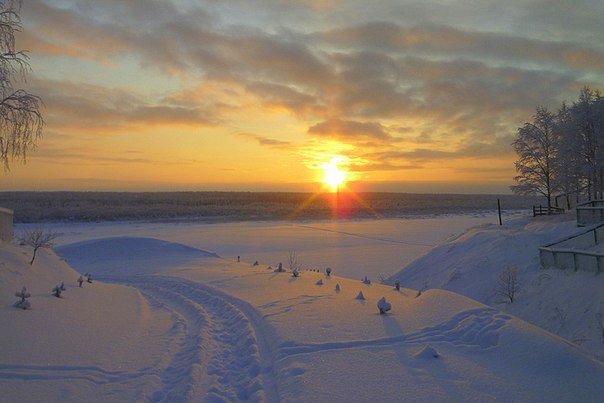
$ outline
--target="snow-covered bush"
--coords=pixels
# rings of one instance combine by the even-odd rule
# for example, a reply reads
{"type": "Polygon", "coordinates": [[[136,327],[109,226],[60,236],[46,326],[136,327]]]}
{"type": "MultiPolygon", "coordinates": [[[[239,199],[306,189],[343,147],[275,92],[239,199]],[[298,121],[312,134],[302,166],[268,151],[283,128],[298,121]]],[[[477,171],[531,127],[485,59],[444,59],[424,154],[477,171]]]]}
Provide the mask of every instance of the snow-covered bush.
{"type": "Polygon", "coordinates": [[[335,289],[336,292],[340,292],[340,285],[338,284],[336,284],[335,289]]]}
{"type": "Polygon", "coordinates": [[[292,276],[295,277],[299,277],[300,275],[300,273],[296,267],[292,272],[292,276]]]}
{"type": "Polygon", "coordinates": [[[365,300],[365,299],[364,295],[362,291],[360,291],[357,296],[356,299],[361,300],[365,300]]]}
{"type": "Polygon", "coordinates": [[[397,280],[395,282],[395,289],[398,291],[400,291],[400,282],[401,281],[397,280]]]}
{"type": "Polygon", "coordinates": [[[371,280],[369,279],[368,278],[366,275],[362,281],[363,283],[368,285],[371,284],[371,280]]]}
{"type": "Polygon", "coordinates": [[[52,293],[55,297],[60,298],[61,298],[61,294],[62,292],[61,287],[59,284],[52,289],[52,293]]]}
{"type": "Polygon", "coordinates": [[[82,287],[82,283],[84,282],[83,276],[81,275],[80,275],[77,281],[79,285],[80,289],[82,287]]]}
{"type": "Polygon", "coordinates": [[[377,306],[379,310],[380,314],[384,314],[387,312],[391,310],[391,304],[386,301],[385,297],[383,297],[377,302],[377,306]]]}
{"type": "Polygon", "coordinates": [[[15,296],[21,299],[15,303],[14,306],[15,307],[26,310],[27,309],[31,309],[31,305],[29,301],[26,300],[32,295],[27,291],[27,290],[25,286],[24,285],[21,291],[19,291],[15,292],[15,296]]]}
{"type": "Polygon", "coordinates": [[[93,282],[92,277],[93,276],[89,273],[87,273],[85,274],[86,280],[86,282],[91,283],[93,282]]]}
{"type": "Polygon", "coordinates": [[[323,281],[324,280],[320,279],[314,284],[319,285],[323,285],[323,281]]]}
{"type": "Polygon", "coordinates": [[[328,266],[325,270],[327,276],[329,277],[331,275],[332,269],[329,267],[328,266]]]}

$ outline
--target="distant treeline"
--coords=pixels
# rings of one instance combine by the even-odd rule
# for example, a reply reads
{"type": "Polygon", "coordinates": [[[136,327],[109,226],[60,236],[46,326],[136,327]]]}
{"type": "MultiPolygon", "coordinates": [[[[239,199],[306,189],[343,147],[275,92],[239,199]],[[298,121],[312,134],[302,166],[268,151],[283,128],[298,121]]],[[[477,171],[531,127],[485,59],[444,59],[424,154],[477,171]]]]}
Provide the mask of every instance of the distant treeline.
{"type": "Polygon", "coordinates": [[[414,194],[398,193],[323,194],[272,192],[145,192],[141,193],[119,192],[0,192],[0,206],[14,210],[16,223],[48,222],[132,221],[139,220],[164,221],[180,220],[214,222],[268,220],[295,220],[324,219],[336,216],[344,218],[388,218],[412,215],[455,214],[480,213],[495,210],[500,197],[503,210],[526,210],[537,202],[537,198],[512,195],[499,195],[414,194]]]}

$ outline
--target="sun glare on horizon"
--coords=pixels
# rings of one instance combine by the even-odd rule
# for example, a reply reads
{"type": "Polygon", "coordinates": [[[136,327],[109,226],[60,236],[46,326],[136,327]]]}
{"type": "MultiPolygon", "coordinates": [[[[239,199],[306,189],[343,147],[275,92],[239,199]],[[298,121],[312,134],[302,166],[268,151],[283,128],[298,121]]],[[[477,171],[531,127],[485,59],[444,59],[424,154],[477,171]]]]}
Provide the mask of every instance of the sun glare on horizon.
{"type": "Polygon", "coordinates": [[[334,191],[338,190],[340,186],[344,184],[346,179],[346,171],[340,169],[337,158],[333,158],[330,162],[323,164],[322,168],[324,172],[324,176],[323,179],[324,183],[328,185],[334,191]]]}

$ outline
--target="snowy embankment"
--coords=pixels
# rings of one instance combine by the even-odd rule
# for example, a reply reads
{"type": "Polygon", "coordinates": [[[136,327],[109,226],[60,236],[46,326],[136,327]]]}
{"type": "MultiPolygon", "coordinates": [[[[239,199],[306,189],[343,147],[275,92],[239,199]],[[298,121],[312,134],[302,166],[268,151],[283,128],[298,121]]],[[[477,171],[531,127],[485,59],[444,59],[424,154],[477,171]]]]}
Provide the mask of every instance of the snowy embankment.
{"type": "Polygon", "coordinates": [[[429,290],[418,296],[416,291],[340,278],[302,270],[300,278],[259,266],[225,260],[170,243],[141,238],[99,239],[75,246],[65,245],[60,252],[82,272],[88,271],[112,284],[95,282],[80,289],[74,284],[78,275],[51,253],[42,254],[31,268],[27,263],[26,249],[1,245],[2,263],[0,281],[2,338],[0,360],[0,387],[6,400],[14,401],[25,396],[30,400],[129,401],[139,400],[164,401],[238,401],[417,401],[436,400],[597,401],[604,393],[604,364],[563,340],[517,318],[449,291],[429,290]],[[31,290],[32,309],[26,312],[12,307],[13,295],[24,284],[31,290]],[[139,274],[152,263],[147,246],[162,247],[161,258],[174,264],[152,267],[150,274],[139,274]],[[50,296],[50,288],[61,280],[69,284],[63,299],[50,296]],[[386,315],[379,315],[376,302],[384,296],[393,308],[386,315]],[[115,242],[130,242],[128,249],[116,247],[115,242]],[[128,259],[128,265],[113,266],[128,259]],[[356,299],[360,290],[366,299],[356,299]]]}
{"type": "Polygon", "coordinates": [[[489,224],[473,228],[456,238],[435,248],[389,279],[388,284],[398,280],[407,288],[436,288],[455,292],[519,317],[570,341],[602,359],[604,355],[604,275],[591,272],[552,269],[540,270],[538,247],[581,231],[572,215],[534,218],[528,217],[511,220],[502,226],[489,224]],[[503,271],[510,268],[516,269],[519,287],[512,304],[496,292],[498,279],[503,271]]]}

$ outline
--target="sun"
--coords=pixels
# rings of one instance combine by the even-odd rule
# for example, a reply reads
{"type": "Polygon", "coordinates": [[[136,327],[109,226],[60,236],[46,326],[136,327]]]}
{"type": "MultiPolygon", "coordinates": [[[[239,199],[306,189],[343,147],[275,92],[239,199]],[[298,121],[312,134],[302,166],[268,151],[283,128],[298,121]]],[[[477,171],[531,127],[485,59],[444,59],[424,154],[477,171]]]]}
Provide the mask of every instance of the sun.
{"type": "Polygon", "coordinates": [[[346,179],[346,171],[340,169],[337,162],[335,158],[329,162],[323,164],[322,168],[324,172],[324,176],[323,179],[324,183],[331,187],[334,191],[338,190],[340,186],[344,184],[346,179]]]}

